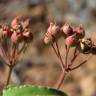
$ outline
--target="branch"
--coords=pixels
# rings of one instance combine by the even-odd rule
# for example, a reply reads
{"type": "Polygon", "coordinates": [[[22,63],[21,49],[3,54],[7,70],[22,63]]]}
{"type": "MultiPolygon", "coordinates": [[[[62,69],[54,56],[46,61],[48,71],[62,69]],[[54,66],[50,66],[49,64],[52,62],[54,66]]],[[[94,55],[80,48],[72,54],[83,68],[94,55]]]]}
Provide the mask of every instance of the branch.
{"type": "Polygon", "coordinates": [[[84,61],[77,66],[76,66],[72,68],[70,68],[70,71],[74,70],[78,68],[87,62],[87,60],[84,61]]]}

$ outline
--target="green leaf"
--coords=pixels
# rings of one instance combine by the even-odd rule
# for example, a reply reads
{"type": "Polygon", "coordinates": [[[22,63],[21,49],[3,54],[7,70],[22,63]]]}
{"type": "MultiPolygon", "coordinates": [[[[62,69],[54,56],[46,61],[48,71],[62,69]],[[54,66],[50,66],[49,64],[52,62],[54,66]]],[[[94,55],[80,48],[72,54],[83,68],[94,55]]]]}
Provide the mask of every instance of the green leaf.
{"type": "Polygon", "coordinates": [[[65,93],[59,90],[58,90],[51,88],[39,86],[35,86],[27,85],[23,85],[19,86],[14,86],[10,87],[12,86],[6,88],[6,89],[3,90],[3,96],[67,96],[65,93]]]}

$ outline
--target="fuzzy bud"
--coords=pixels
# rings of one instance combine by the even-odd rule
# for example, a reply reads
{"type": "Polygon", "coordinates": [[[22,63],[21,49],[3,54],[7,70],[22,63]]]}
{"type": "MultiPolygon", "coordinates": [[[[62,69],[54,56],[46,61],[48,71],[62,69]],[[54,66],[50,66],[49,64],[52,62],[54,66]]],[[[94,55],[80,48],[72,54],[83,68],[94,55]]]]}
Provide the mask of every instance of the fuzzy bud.
{"type": "Polygon", "coordinates": [[[64,33],[65,35],[69,36],[73,34],[74,34],[73,29],[69,24],[64,24],[62,28],[61,29],[64,33]]]}
{"type": "Polygon", "coordinates": [[[8,25],[4,25],[2,26],[3,36],[7,35],[5,36],[11,36],[12,32],[10,31],[10,27],[8,25]]]}
{"type": "Polygon", "coordinates": [[[18,16],[14,18],[11,23],[11,27],[15,29],[17,26],[18,24],[19,26],[20,21],[20,17],[18,16]]]}
{"type": "Polygon", "coordinates": [[[73,36],[68,36],[65,40],[65,44],[69,46],[74,46],[76,43],[76,39],[75,35],[71,35],[73,36]]]}
{"type": "Polygon", "coordinates": [[[29,19],[26,19],[22,24],[22,25],[24,29],[29,27],[29,19]]]}
{"type": "Polygon", "coordinates": [[[33,40],[33,36],[32,32],[31,32],[27,29],[25,30],[24,30],[23,34],[24,40],[25,42],[29,42],[33,40]]]}
{"type": "Polygon", "coordinates": [[[1,27],[0,29],[0,38],[1,40],[3,36],[3,32],[1,27]]]}
{"type": "Polygon", "coordinates": [[[56,25],[51,22],[47,32],[48,32],[53,35],[56,36],[59,30],[60,30],[59,26],[56,25]]]}
{"type": "Polygon", "coordinates": [[[51,34],[46,33],[44,38],[44,42],[46,45],[54,43],[53,42],[53,38],[51,34]]]}
{"type": "Polygon", "coordinates": [[[78,38],[84,38],[85,35],[85,31],[82,25],[77,26],[79,27],[74,28],[74,32],[77,34],[78,38]]]}
{"type": "Polygon", "coordinates": [[[19,32],[13,32],[11,36],[11,41],[15,44],[19,42],[22,38],[22,34],[19,32]]]}

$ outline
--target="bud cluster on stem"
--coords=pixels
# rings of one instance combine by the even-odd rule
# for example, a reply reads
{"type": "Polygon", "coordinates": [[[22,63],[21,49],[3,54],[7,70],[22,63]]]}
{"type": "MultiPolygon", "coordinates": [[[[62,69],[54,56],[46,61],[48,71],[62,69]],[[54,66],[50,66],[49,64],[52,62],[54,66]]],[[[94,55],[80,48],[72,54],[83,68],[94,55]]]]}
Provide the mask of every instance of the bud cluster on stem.
{"type": "Polygon", "coordinates": [[[0,56],[8,67],[9,67],[9,75],[7,80],[7,84],[8,86],[11,74],[13,68],[16,64],[16,63],[19,59],[20,56],[23,51],[24,53],[25,48],[29,47],[27,45],[31,43],[29,42],[33,40],[33,35],[30,29],[29,24],[30,26],[29,19],[24,20],[20,20],[22,19],[18,16],[14,18],[10,24],[6,24],[0,25],[0,56]]]}
{"type": "MultiPolygon", "coordinates": [[[[91,45],[92,42],[86,43],[85,41],[89,42],[87,41],[89,40],[85,38],[85,30],[83,26],[81,25],[80,25],[76,27],[71,26],[70,24],[66,23],[61,27],[58,26],[60,25],[57,25],[51,22],[48,28],[46,34],[45,32],[44,42],[47,46],[49,43],[52,47],[54,51],[61,63],[60,64],[62,71],[59,79],[56,85],[57,88],[60,88],[66,75],[67,75],[67,73],[78,68],[82,65],[86,63],[88,59],[85,60],[81,63],[73,67],[74,66],[72,66],[74,62],[80,53],[84,53],[85,54],[82,50],[83,49],[81,45],[83,45],[85,49],[86,46],[93,47],[88,45],[91,45]],[[62,37],[64,37],[65,53],[65,58],[66,59],[62,58],[58,44],[59,43],[58,40],[62,37]],[[74,47],[73,57],[72,58],[70,62],[72,63],[68,64],[68,59],[69,61],[68,57],[69,53],[71,47],[74,47]]],[[[90,39],[89,41],[91,41],[90,39]]]]}

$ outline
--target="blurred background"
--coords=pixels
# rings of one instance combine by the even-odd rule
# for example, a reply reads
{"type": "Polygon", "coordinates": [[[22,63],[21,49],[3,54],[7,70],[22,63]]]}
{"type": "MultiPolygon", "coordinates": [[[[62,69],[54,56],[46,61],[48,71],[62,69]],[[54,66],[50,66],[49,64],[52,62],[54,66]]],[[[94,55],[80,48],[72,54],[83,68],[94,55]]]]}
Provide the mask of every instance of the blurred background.
{"type": "MultiPolygon", "coordinates": [[[[30,47],[22,57],[17,66],[13,70],[10,83],[23,84],[41,85],[46,86],[54,87],[60,75],[61,69],[59,65],[59,61],[55,54],[54,53],[51,47],[49,46],[44,45],[43,41],[44,35],[45,34],[48,27],[50,21],[55,20],[57,24],[62,25],[66,22],[68,22],[73,25],[75,26],[79,24],[83,24],[85,28],[87,37],[92,37],[93,41],[96,42],[95,35],[96,37],[95,31],[96,33],[96,0],[0,0],[0,24],[7,22],[9,23],[15,16],[22,16],[23,19],[28,18],[30,18],[30,21],[31,25],[30,25],[32,32],[34,35],[34,39],[30,47]]],[[[96,96],[96,56],[94,55],[88,62],[88,63],[76,70],[70,73],[69,74],[66,78],[62,87],[61,86],[61,90],[66,92],[69,96],[96,96]]],[[[2,86],[5,84],[8,73],[8,69],[1,61],[0,63],[0,89],[2,89],[2,86]]],[[[63,56],[64,54],[64,46],[63,48],[64,41],[60,40],[60,49],[63,56]]],[[[79,56],[77,59],[76,64],[88,57],[86,56],[79,56]]],[[[72,52],[71,50],[69,58],[73,57],[72,56],[72,52]]]]}

